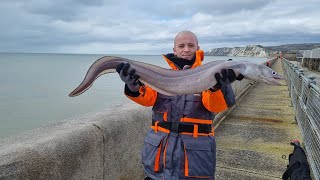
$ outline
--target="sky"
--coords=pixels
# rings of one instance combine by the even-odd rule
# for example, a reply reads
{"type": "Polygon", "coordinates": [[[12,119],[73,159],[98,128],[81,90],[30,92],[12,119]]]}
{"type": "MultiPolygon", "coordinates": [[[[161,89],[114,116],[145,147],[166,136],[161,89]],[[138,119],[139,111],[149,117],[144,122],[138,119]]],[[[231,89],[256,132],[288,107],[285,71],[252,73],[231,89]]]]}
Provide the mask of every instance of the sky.
{"type": "Polygon", "coordinates": [[[320,0],[198,0],[163,0],[159,1],[145,0],[0,0],[0,52],[60,53],[101,54],[160,54],[172,52],[174,36],[181,30],[190,30],[198,36],[200,48],[206,51],[214,48],[253,45],[271,46],[285,44],[320,42],[320,0]]]}

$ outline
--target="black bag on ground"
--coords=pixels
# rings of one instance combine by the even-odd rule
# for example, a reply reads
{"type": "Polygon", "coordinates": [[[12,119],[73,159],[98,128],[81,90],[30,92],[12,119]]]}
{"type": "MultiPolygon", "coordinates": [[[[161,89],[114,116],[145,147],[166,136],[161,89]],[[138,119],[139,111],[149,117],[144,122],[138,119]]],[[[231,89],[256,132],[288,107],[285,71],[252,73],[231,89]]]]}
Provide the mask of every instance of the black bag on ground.
{"type": "Polygon", "coordinates": [[[310,176],[310,170],[306,155],[303,149],[300,145],[299,141],[290,142],[294,147],[293,153],[289,155],[289,164],[285,172],[282,177],[283,180],[289,180],[287,179],[294,180],[312,180],[310,176]]]}

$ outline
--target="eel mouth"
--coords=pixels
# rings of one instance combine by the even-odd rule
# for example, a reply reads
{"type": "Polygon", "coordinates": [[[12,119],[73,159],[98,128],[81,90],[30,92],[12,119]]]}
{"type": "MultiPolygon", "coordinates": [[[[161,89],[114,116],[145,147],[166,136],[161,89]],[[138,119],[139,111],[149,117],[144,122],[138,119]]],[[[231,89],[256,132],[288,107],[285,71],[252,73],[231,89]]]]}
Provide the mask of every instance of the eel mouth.
{"type": "Polygon", "coordinates": [[[280,81],[283,79],[279,78],[274,78],[273,80],[272,78],[272,82],[271,80],[272,84],[277,85],[282,85],[284,84],[280,81]]]}
{"type": "Polygon", "coordinates": [[[279,74],[277,74],[277,76],[272,77],[275,79],[284,79],[284,76],[279,74]]]}
{"type": "Polygon", "coordinates": [[[285,77],[281,75],[277,75],[279,76],[276,76],[271,79],[271,83],[275,85],[283,85],[282,81],[284,78],[285,77]]]}
{"type": "Polygon", "coordinates": [[[264,82],[271,85],[284,85],[281,80],[284,79],[284,76],[280,75],[276,75],[278,76],[270,77],[259,76],[260,79],[264,82]]]}

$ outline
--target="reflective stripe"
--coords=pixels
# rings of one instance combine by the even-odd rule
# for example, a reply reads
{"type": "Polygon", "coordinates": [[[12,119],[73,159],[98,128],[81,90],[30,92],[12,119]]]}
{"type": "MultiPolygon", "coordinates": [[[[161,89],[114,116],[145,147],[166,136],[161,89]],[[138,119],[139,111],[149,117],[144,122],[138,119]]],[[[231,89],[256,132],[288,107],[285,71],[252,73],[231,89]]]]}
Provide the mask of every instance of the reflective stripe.
{"type": "Polygon", "coordinates": [[[159,121],[158,120],[155,124],[154,128],[155,127],[154,129],[156,131],[154,132],[158,132],[158,127],[159,129],[158,125],[159,121]]]}
{"type": "Polygon", "coordinates": [[[195,138],[198,137],[198,125],[196,123],[194,126],[193,138],[194,136],[195,138]]]}
{"type": "MultiPolygon", "coordinates": [[[[214,136],[214,128],[212,128],[212,132],[207,134],[208,133],[198,133],[198,135],[203,136],[214,136]]],[[[180,134],[187,135],[192,135],[195,133],[183,132],[180,134]]]]}
{"type": "Polygon", "coordinates": [[[159,146],[158,149],[155,159],[154,171],[156,172],[160,171],[159,170],[160,164],[159,166],[160,162],[160,158],[162,145],[162,141],[161,141],[159,146]]]}
{"type": "Polygon", "coordinates": [[[185,168],[185,173],[184,174],[185,176],[189,176],[188,165],[188,159],[186,151],[186,147],[184,145],[184,150],[185,160],[184,164],[185,162],[184,170],[185,168]]]}
{"type": "MultiPolygon", "coordinates": [[[[203,136],[212,136],[215,134],[213,132],[211,133],[206,134],[208,133],[198,133],[198,135],[203,136]]],[[[194,133],[183,132],[179,134],[188,135],[192,135],[192,137],[194,133]]]]}
{"type": "Polygon", "coordinates": [[[167,118],[168,112],[165,112],[163,115],[163,120],[166,121],[167,121],[167,118]]]}
{"type": "MultiPolygon", "coordinates": [[[[170,130],[164,129],[166,128],[158,127],[157,130],[162,132],[169,133],[170,133],[170,130]]],[[[155,126],[151,126],[152,129],[155,130],[155,126]]]]}
{"type": "Polygon", "coordinates": [[[185,118],[181,118],[181,122],[188,122],[192,123],[207,124],[212,124],[213,123],[212,120],[206,120],[194,118],[183,117],[185,118]]]}
{"type": "MultiPolygon", "coordinates": [[[[180,122],[194,123],[201,124],[213,124],[213,121],[210,119],[200,119],[194,118],[184,117],[180,119],[180,122]]],[[[161,113],[155,112],[153,114],[154,117],[152,118],[156,121],[167,121],[168,112],[161,113]]]]}

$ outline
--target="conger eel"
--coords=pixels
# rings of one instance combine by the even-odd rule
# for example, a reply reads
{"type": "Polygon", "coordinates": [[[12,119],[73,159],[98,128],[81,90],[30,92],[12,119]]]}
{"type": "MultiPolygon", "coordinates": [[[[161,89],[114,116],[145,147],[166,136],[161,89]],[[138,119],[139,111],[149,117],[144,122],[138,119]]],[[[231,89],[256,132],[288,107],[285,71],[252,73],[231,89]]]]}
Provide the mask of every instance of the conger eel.
{"type": "Polygon", "coordinates": [[[117,65],[123,62],[130,64],[130,68],[134,68],[140,77],[138,80],[147,85],[158,92],[170,96],[182,94],[188,94],[201,92],[209,89],[217,83],[216,79],[214,75],[221,72],[222,69],[233,69],[236,75],[242,74],[247,79],[259,81],[273,85],[282,85],[279,80],[284,78],[283,76],[277,73],[265,65],[244,61],[213,61],[192,69],[177,70],[165,69],[158,66],[137,61],[126,59],[121,57],[105,56],[94,62],[88,70],[84,79],[78,87],[69,94],[70,97],[78,96],[90,88],[95,80],[101,75],[109,73],[114,73],[117,65]]]}

